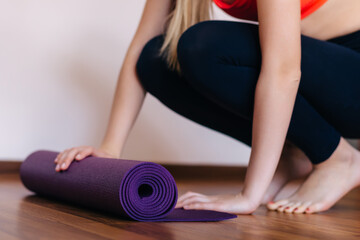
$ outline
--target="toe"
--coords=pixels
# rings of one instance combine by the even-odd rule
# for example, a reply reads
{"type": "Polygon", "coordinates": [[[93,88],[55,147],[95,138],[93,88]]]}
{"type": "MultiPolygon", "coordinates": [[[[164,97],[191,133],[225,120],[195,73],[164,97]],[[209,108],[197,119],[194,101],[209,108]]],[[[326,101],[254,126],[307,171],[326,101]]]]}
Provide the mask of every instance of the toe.
{"type": "Polygon", "coordinates": [[[279,207],[288,203],[290,201],[287,199],[282,199],[284,200],[280,200],[275,202],[270,202],[267,204],[267,208],[270,210],[275,210],[279,208],[279,207]]]}
{"type": "Polygon", "coordinates": [[[295,203],[293,202],[289,202],[289,203],[279,206],[277,209],[278,212],[284,212],[286,208],[287,209],[288,209],[295,203]]]}
{"type": "Polygon", "coordinates": [[[315,212],[314,211],[314,209],[312,208],[310,208],[310,206],[306,208],[304,212],[308,214],[315,212]]]}
{"type": "Polygon", "coordinates": [[[295,209],[299,206],[300,206],[301,203],[299,202],[297,202],[293,204],[292,205],[285,208],[284,211],[284,212],[288,213],[292,213],[294,210],[295,209]]]}
{"type": "Polygon", "coordinates": [[[297,207],[295,207],[297,208],[293,210],[293,213],[304,213],[307,208],[311,205],[311,202],[303,202],[297,207]]]}
{"type": "Polygon", "coordinates": [[[319,202],[315,203],[314,203],[310,205],[305,209],[305,213],[313,213],[327,210],[326,204],[319,202]]]}

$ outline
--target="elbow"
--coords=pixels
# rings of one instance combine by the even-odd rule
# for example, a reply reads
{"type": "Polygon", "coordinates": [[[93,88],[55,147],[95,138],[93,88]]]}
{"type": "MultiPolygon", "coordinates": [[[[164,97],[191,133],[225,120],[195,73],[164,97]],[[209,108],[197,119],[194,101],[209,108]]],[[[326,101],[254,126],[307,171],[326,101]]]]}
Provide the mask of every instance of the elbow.
{"type": "Polygon", "coordinates": [[[300,83],[301,75],[301,70],[300,63],[294,63],[290,61],[284,61],[281,63],[277,63],[277,64],[273,62],[271,64],[263,63],[262,64],[261,71],[260,75],[265,76],[267,76],[263,78],[270,78],[281,83],[287,82],[291,83],[295,83],[299,84],[300,83]]]}
{"type": "Polygon", "coordinates": [[[280,76],[280,79],[298,84],[300,83],[301,75],[301,70],[299,69],[294,69],[292,70],[283,70],[280,76]]]}
{"type": "Polygon", "coordinates": [[[291,81],[300,82],[301,76],[301,71],[300,64],[292,64],[294,65],[288,64],[283,64],[285,65],[281,66],[280,71],[281,76],[285,77],[291,81]]]}
{"type": "Polygon", "coordinates": [[[285,52],[280,52],[276,54],[272,53],[273,54],[266,53],[266,52],[262,54],[261,68],[261,72],[266,73],[266,75],[274,76],[279,79],[287,79],[295,82],[299,82],[301,77],[301,55],[295,51],[290,54],[285,52]]]}

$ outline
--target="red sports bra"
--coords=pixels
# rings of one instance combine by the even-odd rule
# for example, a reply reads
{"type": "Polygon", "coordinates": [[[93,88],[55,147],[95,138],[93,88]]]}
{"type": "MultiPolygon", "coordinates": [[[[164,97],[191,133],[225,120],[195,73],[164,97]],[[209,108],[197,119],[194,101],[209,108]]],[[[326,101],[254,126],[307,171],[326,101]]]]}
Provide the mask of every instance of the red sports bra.
{"type": "MultiPolygon", "coordinates": [[[[248,20],[256,21],[258,20],[257,11],[256,0],[236,0],[231,4],[226,3],[221,0],[213,0],[217,6],[223,10],[230,15],[237,18],[248,20]]],[[[315,11],[327,1],[328,0],[301,0],[301,19],[303,19],[315,11]]]]}

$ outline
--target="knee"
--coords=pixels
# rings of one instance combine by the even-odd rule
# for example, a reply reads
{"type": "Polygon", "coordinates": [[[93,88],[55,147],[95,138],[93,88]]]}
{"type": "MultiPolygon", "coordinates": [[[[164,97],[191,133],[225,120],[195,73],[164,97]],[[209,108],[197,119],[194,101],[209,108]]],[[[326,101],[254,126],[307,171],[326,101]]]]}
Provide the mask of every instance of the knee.
{"type": "Polygon", "coordinates": [[[180,37],[178,42],[177,49],[177,54],[179,63],[182,71],[185,71],[196,63],[199,64],[204,56],[206,60],[206,56],[211,53],[211,49],[214,49],[212,43],[211,39],[208,39],[209,35],[212,31],[210,29],[213,25],[212,21],[205,21],[196,24],[187,29],[180,37]]]}
{"type": "Polygon", "coordinates": [[[159,54],[160,54],[160,49],[162,45],[163,41],[163,37],[164,36],[160,35],[153,38],[146,43],[142,50],[136,63],[136,73],[140,82],[145,90],[153,94],[158,92],[159,84],[160,67],[161,68],[164,61],[159,54]]]}
{"type": "Polygon", "coordinates": [[[239,63],[244,63],[254,65],[258,64],[259,60],[258,58],[260,51],[258,35],[258,25],[240,22],[212,20],[197,23],[186,30],[179,39],[177,49],[178,60],[182,71],[189,74],[195,70],[198,72],[208,71],[212,66],[220,61],[225,61],[224,63],[233,62],[224,60],[225,58],[232,59],[236,58],[239,63]]]}

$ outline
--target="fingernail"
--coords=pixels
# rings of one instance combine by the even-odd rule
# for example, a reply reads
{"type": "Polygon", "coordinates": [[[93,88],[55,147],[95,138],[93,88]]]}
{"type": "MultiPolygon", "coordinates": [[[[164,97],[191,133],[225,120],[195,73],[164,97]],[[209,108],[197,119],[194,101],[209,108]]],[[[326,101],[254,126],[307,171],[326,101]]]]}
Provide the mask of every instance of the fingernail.
{"type": "Polygon", "coordinates": [[[66,164],[64,162],[61,166],[61,168],[65,168],[66,164]]]}

